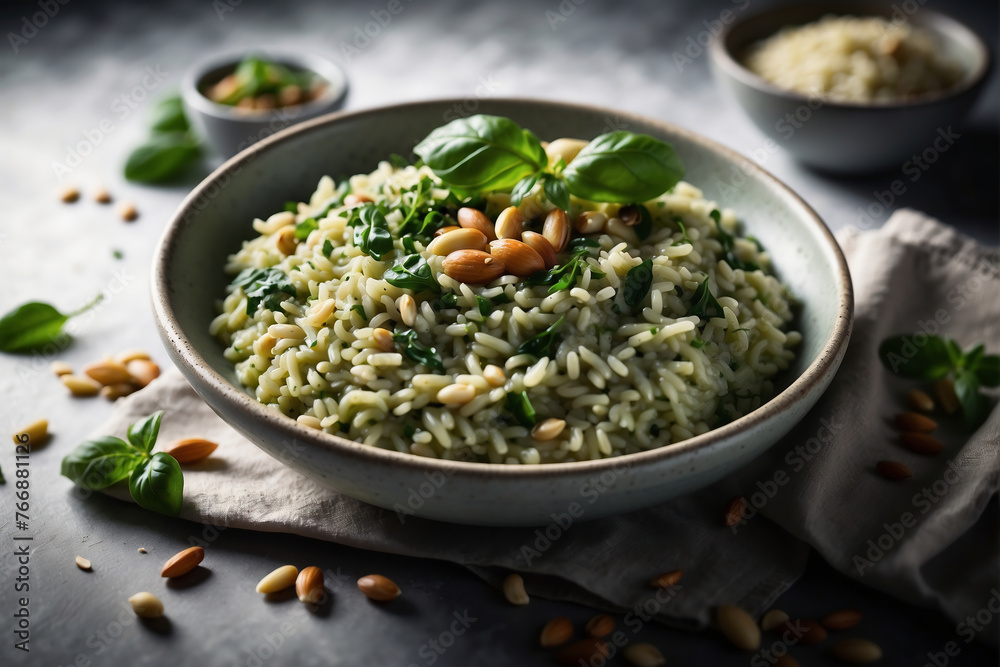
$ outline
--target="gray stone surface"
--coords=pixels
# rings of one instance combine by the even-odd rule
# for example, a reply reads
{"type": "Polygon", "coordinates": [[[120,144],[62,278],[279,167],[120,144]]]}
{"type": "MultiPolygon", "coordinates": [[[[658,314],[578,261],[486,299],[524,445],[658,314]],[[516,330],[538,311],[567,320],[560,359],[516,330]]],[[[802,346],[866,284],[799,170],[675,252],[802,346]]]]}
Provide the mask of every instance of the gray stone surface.
{"type": "MultiPolygon", "coordinates": [[[[753,156],[803,195],[835,229],[857,223],[857,207],[868,207],[902,171],[855,178],[833,178],[800,168],[780,151],[760,154],[765,140],[712,81],[705,54],[679,70],[671,54],[687,47],[724,9],[745,6],[745,1],[503,3],[411,2],[347,61],[341,47],[390,3],[214,2],[148,4],[68,2],[34,35],[27,29],[16,53],[7,34],[24,30],[23,18],[39,11],[39,3],[5,3],[0,11],[4,42],[0,47],[0,240],[1,311],[28,300],[43,299],[70,311],[103,290],[107,298],[95,315],[79,318],[74,346],[58,356],[76,366],[129,346],[146,347],[165,364],[148,305],[148,269],[162,225],[190,186],[140,187],[121,180],[123,158],[142,138],[150,99],[176,87],[187,66],[219,51],[273,46],[324,52],[346,67],[352,86],[346,106],[356,109],[389,102],[440,96],[465,97],[472,112],[479,96],[533,96],[595,103],[678,122],[753,156]],[[88,196],[95,185],[106,184],[118,200],[135,200],[142,217],[128,225],[88,196]],[[84,188],[84,199],[73,205],[59,204],[53,162],[70,164],[70,148],[83,157],[66,178],[84,188]],[[566,19],[550,25],[546,11],[566,19]]],[[[48,359],[2,357],[0,361],[0,427],[6,433],[39,416],[49,417],[55,437],[31,456],[29,531],[14,528],[14,458],[10,448],[0,453],[7,484],[0,493],[0,664],[385,665],[491,665],[547,663],[535,646],[537,631],[548,617],[563,613],[581,625],[594,611],[539,599],[526,608],[511,608],[496,591],[458,566],[365,552],[283,535],[216,529],[163,518],[99,495],[83,498],[59,472],[59,459],[105,418],[109,407],[102,399],[72,400],[46,368],[48,359]],[[285,562],[320,565],[335,573],[333,603],[313,614],[293,599],[265,603],[251,589],[262,574],[285,562]],[[162,561],[192,541],[209,543],[204,573],[184,586],[165,585],[158,575],[162,561]],[[356,577],[375,571],[394,577],[406,593],[386,608],[367,603],[353,588],[356,577]],[[139,589],[154,591],[166,602],[169,625],[141,627],[121,603],[139,589]],[[14,650],[14,618],[21,595],[29,597],[31,653],[14,650]],[[18,593],[14,536],[31,536],[29,593],[18,593]],[[451,622],[466,611],[477,620],[451,644],[451,622]],[[72,562],[77,553],[93,560],[94,573],[80,572],[72,562]]],[[[995,76],[970,119],[955,124],[962,138],[891,205],[920,208],[987,242],[997,243],[997,118],[1000,90],[995,76]]],[[[912,608],[850,582],[814,561],[802,581],[781,598],[780,607],[810,617],[840,606],[865,611],[864,634],[884,645],[889,665],[920,665],[954,639],[962,652],[951,664],[996,664],[993,650],[965,640],[936,613],[912,608]]],[[[635,624],[625,629],[631,639],[657,643],[675,664],[743,665],[752,657],[727,648],[716,631],[693,633],[635,624]]],[[[950,2],[947,10],[982,31],[996,48],[996,3],[950,2]]],[[[793,649],[804,664],[834,664],[820,647],[793,649]]],[[[1000,532],[995,506],[982,518],[1000,532]]],[[[873,217],[872,225],[884,223],[889,211],[873,217]]],[[[750,0],[752,12],[771,3],[750,0]]]]}

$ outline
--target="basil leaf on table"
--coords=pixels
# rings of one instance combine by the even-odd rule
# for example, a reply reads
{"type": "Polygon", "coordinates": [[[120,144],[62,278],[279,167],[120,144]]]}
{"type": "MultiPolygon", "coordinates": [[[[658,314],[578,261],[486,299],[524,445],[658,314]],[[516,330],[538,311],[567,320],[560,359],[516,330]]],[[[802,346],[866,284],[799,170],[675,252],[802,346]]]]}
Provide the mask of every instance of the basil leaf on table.
{"type": "Polygon", "coordinates": [[[152,136],[147,142],[133,151],[126,162],[124,174],[128,180],[149,183],[156,183],[169,180],[177,176],[201,157],[201,148],[195,139],[187,132],[169,132],[152,136]]]}
{"type": "Polygon", "coordinates": [[[523,342],[517,349],[517,354],[528,354],[533,356],[537,359],[545,357],[551,357],[553,353],[553,346],[558,344],[561,338],[557,332],[559,328],[563,323],[565,319],[565,315],[563,315],[551,325],[531,338],[523,342]]]}
{"type": "Polygon", "coordinates": [[[414,148],[415,152],[443,182],[455,188],[468,191],[490,191],[510,188],[527,176],[540,172],[547,166],[548,158],[537,137],[508,118],[488,115],[476,115],[466,118],[460,118],[434,130],[414,148]]]}
{"type": "Polygon", "coordinates": [[[429,291],[440,294],[441,287],[434,277],[431,268],[420,254],[412,254],[396,260],[390,269],[386,270],[383,277],[389,283],[397,287],[414,290],[414,292],[429,291]]]}
{"type": "Polygon", "coordinates": [[[158,452],[140,463],[132,472],[129,478],[129,491],[136,503],[143,508],[171,516],[178,516],[181,510],[183,494],[183,474],[177,460],[163,452],[158,452]]]}
{"type": "Polygon", "coordinates": [[[445,373],[445,368],[435,347],[427,346],[421,343],[417,338],[417,331],[411,330],[392,333],[394,341],[403,346],[403,353],[412,360],[440,373],[445,373]]]}
{"type": "Polygon", "coordinates": [[[253,316],[262,300],[267,310],[276,311],[280,306],[282,295],[295,298],[296,294],[295,287],[288,275],[278,269],[272,267],[261,269],[247,268],[240,272],[233,281],[233,286],[242,288],[247,298],[247,315],[253,316]]]}
{"type": "Polygon", "coordinates": [[[160,100],[154,107],[151,128],[155,132],[186,132],[191,128],[184,109],[182,98],[178,95],[172,95],[160,100]]]}
{"type": "Polygon", "coordinates": [[[625,303],[633,309],[638,308],[646,297],[649,292],[652,282],[653,277],[652,270],[652,259],[647,259],[629,270],[626,276],[623,289],[623,296],[625,303]]]}
{"type": "Polygon", "coordinates": [[[70,454],[63,459],[61,465],[61,474],[83,488],[95,490],[103,489],[127,478],[135,467],[144,457],[143,453],[118,437],[106,436],[97,439],[85,441],[70,454]]]}
{"type": "Polygon", "coordinates": [[[548,175],[544,178],[543,185],[543,190],[548,201],[567,212],[570,210],[570,193],[567,185],[563,180],[554,176],[548,175]]]}
{"type": "Polygon", "coordinates": [[[69,338],[68,334],[62,334],[62,328],[69,319],[85,312],[101,301],[104,295],[98,295],[95,299],[80,309],[67,314],[62,313],[49,304],[42,302],[30,302],[22,305],[0,318],[0,351],[14,353],[23,353],[38,350],[49,344],[58,342],[61,336],[65,336],[64,341],[68,342],[69,338]]]}
{"type": "Polygon", "coordinates": [[[360,223],[354,226],[354,244],[367,254],[381,261],[385,256],[394,250],[394,243],[385,216],[374,206],[369,204],[363,207],[359,213],[360,223]]]}
{"type": "MultiPolygon", "coordinates": [[[[913,336],[903,335],[887,338],[880,344],[878,353],[883,364],[895,374],[904,377],[916,379],[934,380],[946,377],[952,370],[954,355],[948,343],[954,343],[937,336],[927,336],[923,345],[917,345],[913,336]]],[[[959,348],[959,359],[962,353],[959,348]]]]}
{"type": "Polygon", "coordinates": [[[562,173],[570,192],[580,198],[595,201],[626,203],[654,199],[678,183],[685,173],[679,159],[670,145],[651,136],[623,131],[615,131],[597,137],[581,150],[562,173]]]}
{"type": "Polygon", "coordinates": [[[129,426],[127,433],[128,442],[134,447],[146,453],[151,452],[157,438],[163,413],[162,409],[129,426]]]}

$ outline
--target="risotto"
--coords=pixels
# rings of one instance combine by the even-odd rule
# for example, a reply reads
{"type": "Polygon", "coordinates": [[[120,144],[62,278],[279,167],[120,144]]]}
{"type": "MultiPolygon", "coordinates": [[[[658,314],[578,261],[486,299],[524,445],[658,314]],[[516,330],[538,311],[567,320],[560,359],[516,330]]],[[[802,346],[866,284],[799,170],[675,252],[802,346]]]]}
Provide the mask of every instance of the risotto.
{"type": "MultiPolygon", "coordinates": [[[[736,213],[705,199],[699,189],[681,180],[660,196],[638,203],[598,203],[573,196],[567,212],[548,199],[563,199],[544,179],[519,185],[514,207],[511,192],[456,193],[430,166],[392,161],[338,183],[325,176],[309,199],[251,223],[257,235],[230,257],[226,270],[236,276],[211,326],[240,380],[259,400],[308,426],[374,446],[428,457],[498,463],[527,464],[598,459],[669,445],[705,432],[756,409],[773,394],[772,377],[790,364],[801,334],[787,329],[793,315],[789,290],[772,274],[768,254],[754,238],[739,236],[736,213]]],[[[553,158],[560,168],[573,160],[572,152],[553,158]]],[[[570,140],[549,144],[550,157],[570,140]]]]}
{"type": "Polygon", "coordinates": [[[786,28],[751,48],[743,62],[749,69],[775,85],[802,93],[819,95],[834,101],[859,102],[894,102],[949,89],[958,83],[961,77],[961,67],[944,54],[934,35],[923,29],[874,17],[830,16],[806,25],[786,28]]]}

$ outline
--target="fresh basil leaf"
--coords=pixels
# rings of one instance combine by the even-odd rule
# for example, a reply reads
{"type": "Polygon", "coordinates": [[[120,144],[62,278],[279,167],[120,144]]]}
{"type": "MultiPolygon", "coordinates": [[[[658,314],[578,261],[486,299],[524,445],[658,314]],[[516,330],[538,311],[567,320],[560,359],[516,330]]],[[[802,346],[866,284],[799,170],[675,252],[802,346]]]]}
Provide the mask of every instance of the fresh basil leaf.
{"type": "Polygon", "coordinates": [[[170,516],[178,516],[182,507],[183,489],[183,473],[177,460],[163,452],[158,452],[140,463],[132,472],[129,478],[129,489],[132,497],[140,507],[170,516]]]}
{"type": "Polygon", "coordinates": [[[519,424],[527,428],[533,427],[537,422],[537,414],[531,403],[526,391],[507,393],[505,400],[505,409],[513,415],[519,424]]]}
{"type": "Polygon", "coordinates": [[[565,319],[565,315],[563,315],[551,325],[531,338],[523,342],[517,349],[517,354],[529,354],[539,359],[545,357],[553,357],[553,346],[557,346],[562,337],[557,332],[559,328],[563,323],[565,319]]]}
{"type": "Polygon", "coordinates": [[[524,177],[542,171],[547,165],[547,156],[536,136],[507,118],[488,115],[476,115],[465,118],[460,118],[434,130],[414,148],[415,152],[445,184],[466,191],[490,191],[511,188],[524,177]]]}
{"type": "Polygon", "coordinates": [[[392,166],[396,169],[402,169],[409,166],[409,161],[401,155],[394,153],[389,155],[388,160],[392,166]]]}
{"type": "Polygon", "coordinates": [[[295,225],[294,234],[295,239],[299,241],[303,241],[307,239],[312,232],[318,229],[318,222],[316,218],[310,217],[295,225]]]}
{"type": "Polygon", "coordinates": [[[132,446],[143,452],[147,453],[151,452],[155,444],[160,426],[163,411],[160,410],[129,426],[127,433],[127,437],[132,446]]]}
{"type": "Polygon", "coordinates": [[[570,251],[575,252],[583,249],[600,247],[600,243],[595,239],[587,237],[577,237],[570,240],[568,247],[570,251]]]}
{"type": "Polygon", "coordinates": [[[653,280],[652,265],[652,259],[647,259],[629,270],[626,276],[623,289],[623,296],[625,303],[633,309],[639,308],[649,292],[653,280]]]}
{"type": "Polygon", "coordinates": [[[404,217],[397,228],[397,233],[402,237],[416,232],[420,229],[417,225],[417,219],[418,212],[425,211],[430,202],[429,199],[429,193],[434,184],[430,178],[424,176],[412,190],[414,194],[413,200],[408,208],[404,217]]]}
{"type": "Polygon", "coordinates": [[[128,158],[124,170],[125,178],[131,181],[150,183],[157,183],[166,181],[176,177],[188,167],[200,158],[201,154],[200,146],[188,132],[170,132],[154,135],[144,144],[134,150],[128,158]]]}
{"type": "Polygon", "coordinates": [[[62,334],[62,327],[69,319],[89,310],[102,300],[103,296],[99,294],[95,299],[80,309],[64,315],[49,304],[41,302],[30,302],[22,305],[0,318],[0,351],[11,353],[23,353],[40,350],[47,345],[55,344],[63,348],[71,339],[69,334],[62,334]]]}
{"type": "Polygon", "coordinates": [[[978,367],[985,353],[985,346],[980,343],[972,348],[969,352],[964,354],[959,366],[974,372],[978,367]]]}
{"type": "Polygon", "coordinates": [[[396,260],[392,267],[385,271],[383,278],[392,285],[417,292],[424,291],[429,291],[437,293],[441,292],[441,287],[434,277],[431,268],[420,254],[411,254],[396,260]]]}
{"type": "Polygon", "coordinates": [[[417,253],[416,245],[411,236],[405,236],[401,238],[401,244],[403,245],[404,251],[409,254],[413,254],[417,253]]]}
{"type": "Polygon", "coordinates": [[[724,313],[722,308],[710,290],[709,285],[709,279],[707,276],[698,287],[695,292],[692,298],[692,302],[687,314],[689,316],[696,316],[703,319],[710,317],[709,312],[709,308],[714,310],[714,316],[719,317],[724,313]]]}
{"type": "Polygon", "coordinates": [[[329,239],[325,239],[323,243],[322,250],[322,254],[328,259],[330,259],[334,249],[333,245],[329,239]]]}
{"type": "Polygon", "coordinates": [[[436,348],[424,345],[417,339],[417,332],[413,329],[393,333],[393,337],[394,341],[402,345],[404,354],[412,360],[440,373],[444,373],[445,369],[440,357],[437,352],[436,348]]]}
{"type": "Polygon", "coordinates": [[[385,256],[394,250],[394,242],[384,215],[377,210],[375,206],[369,204],[360,209],[360,225],[354,225],[354,244],[367,254],[381,261],[385,256]]]}
{"type": "Polygon", "coordinates": [[[298,213],[298,203],[294,201],[286,201],[284,205],[284,210],[287,212],[298,213]]]}
{"type": "Polygon", "coordinates": [[[434,233],[440,228],[453,223],[441,213],[437,211],[431,211],[426,214],[420,227],[415,234],[419,238],[424,239],[426,244],[432,238],[434,233]]]}
{"type": "Polygon", "coordinates": [[[543,182],[543,190],[548,201],[563,210],[568,212],[570,209],[570,192],[564,180],[550,175],[546,175],[543,182]]]}
{"type": "Polygon", "coordinates": [[[182,98],[178,95],[172,95],[159,101],[154,108],[151,129],[155,132],[186,132],[191,128],[185,113],[182,98]]]}
{"type": "Polygon", "coordinates": [[[581,198],[593,201],[626,203],[654,199],[677,184],[684,175],[684,169],[679,159],[670,145],[651,136],[623,131],[615,131],[597,137],[581,150],[562,173],[571,193],[581,198]]]}
{"type": "Polygon", "coordinates": [[[417,430],[416,426],[411,422],[405,423],[403,428],[404,432],[404,436],[411,439],[416,434],[417,430]]]}
{"type": "Polygon", "coordinates": [[[490,313],[492,309],[493,305],[491,301],[481,296],[477,295],[476,298],[477,303],[479,312],[483,317],[487,317],[490,313]]]}
{"type": "Polygon", "coordinates": [[[288,275],[279,269],[271,267],[262,269],[247,268],[240,272],[233,281],[233,286],[242,288],[247,299],[247,315],[252,316],[262,301],[268,310],[275,311],[279,309],[283,294],[289,297],[296,297],[295,287],[288,275]]]}
{"type": "Polygon", "coordinates": [[[524,197],[528,195],[539,179],[540,175],[536,173],[525,177],[519,181],[512,189],[510,199],[510,204],[517,207],[522,201],[524,197]]]}
{"type": "Polygon", "coordinates": [[[439,301],[442,309],[451,309],[457,307],[457,295],[449,292],[442,295],[439,301]]]}
{"type": "Polygon", "coordinates": [[[636,234],[640,241],[644,240],[649,237],[652,231],[653,223],[652,215],[646,206],[642,204],[635,204],[640,214],[640,220],[634,227],[636,234]]]}
{"type": "Polygon", "coordinates": [[[956,395],[962,408],[963,416],[967,427],[974,429],[985,421],[989,406],[989,399],[980,393],[978,379],[973,371],[963,370],[957,374],[954,385],[956,395]]]}
{"type": "Polygon", "coordinates": [[[927,336],[923,345],[918,346],[914,343],[913,336],[902,335],[888,338],[882,341],[879,347],[879,356],[884,366],[896,375],[909,378],[931,380],[942,378],[948,375],[953,367],[952,356],[949,352],[949,347],[945,340],[937,336],[927,336]]]}
{"type": "Polygon", "coordinates": [[[61,474],[71,480],[80,487],[95,490],[103,489],[127,478],[133,469],[146,456],[120,438],[109,436],[83,442],[61,461],[61,474]]]}
{"type": "Polygon", "coordinates": [[[981,386],[994,387],[1000,386],[1000,356],[992,355],[987,355],[982,357],[978,366],[974,372],[981,386]]]}
{"type": "Polygon", "coordinates": [[[362,304],[354,304],[350,306],[350,310],[357,313],[363,320],[367,321],[368,317],[364,307],[362,304]]]}
{"type": "Polygon", "coordinates": [[[951,339],[945,339],[944,342],[947,355],[950,364],[956,368],[961,367],[964,355],[960,347],[957,342],[951,339]]]}

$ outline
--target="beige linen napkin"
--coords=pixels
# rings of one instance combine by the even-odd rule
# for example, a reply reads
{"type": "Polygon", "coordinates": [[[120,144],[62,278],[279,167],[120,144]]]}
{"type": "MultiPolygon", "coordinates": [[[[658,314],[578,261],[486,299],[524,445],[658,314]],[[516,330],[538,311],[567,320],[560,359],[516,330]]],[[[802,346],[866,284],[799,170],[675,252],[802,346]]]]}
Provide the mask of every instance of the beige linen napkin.
{"type": "Polygon", "coordinates": [[[879,232],[843,234],[842,241],[854,275],[858,319],[847,360],[826,397],[792,434],[751,465],[725,481],[689,496],[630,514],[576,524],[550,541],[538,529],[465,527],[397,515],[325,489],[278,463],[228,427],[201,401],[177,371],[171,371],[145,389],[119,402],[98,434],[123,434],[131,421],[159,409],[166,410],[159,442],[198,435],[221,443],[212,460],[186,469],[183,518],[223,526],[299,534],[362,548],[452,561],[466,566],[496,585],[509,570],[522,571],[531,594],[621,611],[638,609],[670,624],[689,627],[707,624],[713,606],[734,602],[758,614],[795,581],[804,567],[809,543],[839,570],[914,603],[935,603],[956,619],[985,605],[996,575],[997,537],[967,533],[998,486],[998,412],[970,439],[949,421],[942,427],[949,444],[943,456],[922,460],[897,447],[889,417],[900,409],[907,384],[890,377],[881,369],[875,350],[883,336],[915,330],[939,308],[951,309],[945,332],[967,343],[983,339],[992,352],[1000,348],[996,327],[1000,313],[996,255],[915,212],[900,212],[879,232]],[[893,526],[907,510],[916,518],[871,565],[856,569],[854,555],[865,556],[869,538],[878,546],[885,524],[893,526]],[[768,519],[753,516],[733,529],[721,526],[722,507],[735,492],[746,495],[768,519]],[[924,515],[911,499],[922,486],[947,477],[950,464],[957,479],[924,515]],[[892,483],[874,476],[875,460],[905,460],[916,472],[913,480],[892,483]],[[683,567],[683,581],[667,594],[651,592],[648,582],[653,575],[683,567]],[[968,283],[973,275],[980,276],[977,298],[949,306],[949,291],[968,283]],[[773,480],[780,470],[788,477],[780,486],[773,480]]]}

